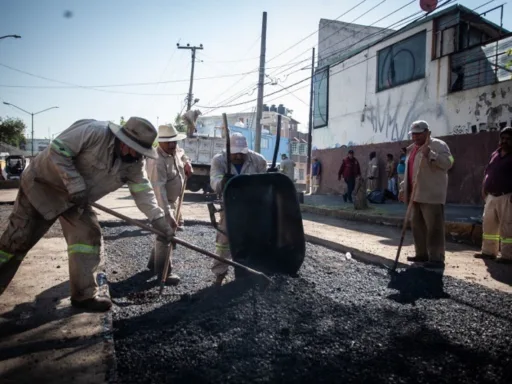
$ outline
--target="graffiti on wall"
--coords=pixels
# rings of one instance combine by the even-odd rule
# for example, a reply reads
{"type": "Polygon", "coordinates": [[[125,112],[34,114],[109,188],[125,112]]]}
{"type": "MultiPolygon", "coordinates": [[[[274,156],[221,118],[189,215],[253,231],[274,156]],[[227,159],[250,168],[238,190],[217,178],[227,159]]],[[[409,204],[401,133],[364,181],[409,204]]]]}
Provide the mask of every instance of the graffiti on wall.
{"type": "Polygon", "coordinates": [[[434,115],[436,122],[436,129],[443,129],[438,125],[443,123],[448,131],[449,126],[449,122],[442,105],[438,103],[428,103],[422,95],[425,91],[426,83],[426,79],[418,89],[415,96],[411,102],[404,101],[404,91],[401,92],[400,97],[394,108],[391,105],[391,97],[389,94],[385,105],[381,107],[380,102],[380,98],[377,98],[377,102],[375,107],[366,107],[365,118],[368,118],[374,132],[383,134],[388,140],[395,141],[407,140],[409,130],[412,123],[417,120],[432,118],[434,115]]]}

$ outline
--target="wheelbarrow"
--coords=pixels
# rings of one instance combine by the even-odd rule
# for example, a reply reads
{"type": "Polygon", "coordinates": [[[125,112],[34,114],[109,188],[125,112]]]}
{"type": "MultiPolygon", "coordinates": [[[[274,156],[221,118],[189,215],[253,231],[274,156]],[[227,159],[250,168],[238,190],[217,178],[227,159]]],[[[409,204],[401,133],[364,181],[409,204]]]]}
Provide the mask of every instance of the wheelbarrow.
{"type": "MultiPolygon", "coordinates": [[[[231,178],[226,184],[223,194],[223,206],[227,232],[231,254],[234,261],[243,262],[252,267],[270,274],[274,273],[287,274],[293,276],[297,274],[305,258],[305,238],[301,212],[296,189],[294,183],[286,175],[277,172],[276,163],[279,147],[281,123],[281,116],[278,115],[276,143],[272,165],[265,174],[237,175],[231,178]]],[[[235,278],[242,277],[247,274],[243,271],[235,271],[235,278]]],[[[228,132],[226,153],[230,153],[228,132]]],[[[231,168],[228,154],[228,170],[231,168]]]]}

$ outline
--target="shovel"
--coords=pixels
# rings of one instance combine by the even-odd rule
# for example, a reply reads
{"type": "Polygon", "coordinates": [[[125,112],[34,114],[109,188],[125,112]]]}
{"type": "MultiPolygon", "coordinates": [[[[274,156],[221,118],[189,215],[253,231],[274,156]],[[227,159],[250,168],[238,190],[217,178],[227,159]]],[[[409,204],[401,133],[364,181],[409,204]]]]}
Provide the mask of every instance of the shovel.
{"type": "MultiPolygon", "coordinates": [[[[242,264],[236,262],[222,257],[183,240],[172,235],[172,242],[183,246],[216,260],[245,271],[261,278],[268,284],[271,284],[271,279],[263,273],[255,270],[242,264]]],[[[103,206],[95,202],[89,202],[90,205],[100,210],[118,218],[126,222],[165,238],[165,234],[148,225],[121,214],[113,210],[103,206]]],[[[67,194],[67,190],[58,186],[52,184],[43,179],[36,177],[35,181],[50,187],[60,192],[67,194]]]]}

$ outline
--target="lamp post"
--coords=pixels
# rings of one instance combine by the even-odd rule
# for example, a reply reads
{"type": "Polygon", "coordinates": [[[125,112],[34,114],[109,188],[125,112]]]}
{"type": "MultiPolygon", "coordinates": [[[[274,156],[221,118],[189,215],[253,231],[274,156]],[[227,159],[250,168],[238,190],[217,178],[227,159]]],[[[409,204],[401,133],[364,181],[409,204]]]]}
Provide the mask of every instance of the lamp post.
{"type": "Polygon", "coordinates": [[[14,38],[18,39],[22,37],[18,35],[4,35],[6,36],[1,36],[0,39],[8,38],[11,37],[9,38],[14,38]]]}
{"type": "Polygon", "coordinates": [[[3,102],[3,104],[11,106],[20,110],[30,115],[31,115],[31,133],[32,137],[31,142],[32,143],[31,147],[31,151],[32,157],[34,154],[34,115],[36,115],[52,109],[59,108],[58,106],[54,106],[34,113],[29,112],[17,106],[7,102],[3,102]]]}

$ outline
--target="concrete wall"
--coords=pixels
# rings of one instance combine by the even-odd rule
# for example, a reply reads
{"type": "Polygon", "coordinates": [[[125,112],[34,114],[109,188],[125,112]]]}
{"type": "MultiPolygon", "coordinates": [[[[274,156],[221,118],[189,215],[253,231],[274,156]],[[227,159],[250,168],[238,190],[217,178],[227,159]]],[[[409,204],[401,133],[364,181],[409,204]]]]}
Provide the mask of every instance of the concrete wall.
{"type": "MultiPolygon", "coordinates": [[[[448,144],[455,159],[454,165],[449,172],[449,181],[447,203],[466,204],[479,204],[483,203],[480,195],[483,173],[492,152],[497,148],[499,137],[498,132],[482,132],[475,134],[452,135],[439,138],[448,144]]],[[[323,175],[319,192],[323,194],[340,194],[345,186],[337,180],[337,174],[343,158],[347,155],[348,147],[313,151],[313,155],[319,158],[323,166],[323,175]]],[[[400,148],[410,145],[411,141],[398,141],[352,147],[361,165],[361,171],[365,176],[370,152],[376,151],[379,160],[380,188],[385,188],[387,182],[385,175],[385,165],[387,153],[392,153],[397,161],[400,154],[400,148]]]]}
{"type": "Polygon", "coordinates": [[[370,43],[393,31],[387,29],[367,26],[333,20],[321,19],[319,23],[318,44],[318,59],[320,67],[339,60],[339,57],[349,51],[370,43]]]}
{"type": "Polygon", "coordinates": [[[414,120],[423,119],[428,121],[435,136],[441,136],[479,131],[490,127],[494,128],[501,123],[512,123],[512,80],[460,92],[448,93],[450,81],[449,56],[436,60],[431,60],[432,42],[432,20],[376,45],[341,63],[330,67],[328,117],[328,126],[313,130],[313,147],[318,149],[333,148],[343,145],[358,145],[406,140],[410,125],[414,120]],[[425,78],[376,93],[377,71],[377,54],[379,50],[426,29],[426,63],[425,78]]]}

